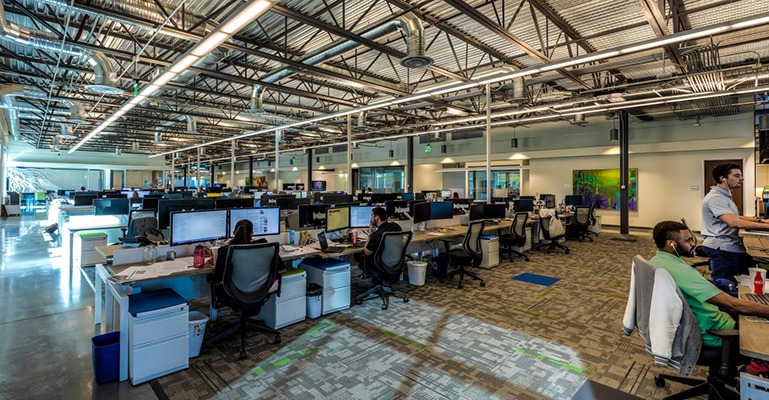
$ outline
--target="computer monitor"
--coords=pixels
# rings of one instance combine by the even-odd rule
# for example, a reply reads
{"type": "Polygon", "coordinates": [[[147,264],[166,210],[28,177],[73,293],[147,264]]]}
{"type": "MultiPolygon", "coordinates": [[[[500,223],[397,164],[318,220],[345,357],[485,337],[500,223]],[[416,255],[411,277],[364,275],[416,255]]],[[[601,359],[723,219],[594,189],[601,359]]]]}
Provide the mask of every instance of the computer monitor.
{"type": "Polygon", "coordinates": [[[220,239],[227,237],[227,209],[220,209],[218,210],[186,211],[178,212],[172,212],[170,216],[170,245],[174,246],[191,243],[202,242],[220,239]]]}
{"type": "Polygon", "coordinates": [[[290,199],[292,202],[296,197],[290,194],[268,194],[266,193],[261,196],[260,200],[260,204],[262,207],[271,206],[278,206],[277,202],[279,198],[280,199],[290,199]]]}
{"type": "Polygon", "coordinates": [[[298,198],[294,197],[292,198],[284,197],[280,197],[275,200],[276,205],[283,210],[288,210],[290,209],[295,210],[300,205],[307,205],[311,204],[312,200],[308,198],[298,198]]]}
{"type": "Polygon", "coordinates": [[[163,196],[163,198],[168,199],[183,199],[184,197],[182,193],[165,193],[163,196]]]}
{"type": "Polygon", "coordinates": [[[101,192],[98,192],[97,197],[100,198],[127,198],[127,196],[118,192],[110,191],[105,191],[101,192]]]}
{"type": "Polygon", "coordinates": [[[150,191],[148,190],[144,191],[142,190],[138,190],[137,192],[140,198],[144,198],[143,197],[150,194],[150,191]]]}
{"type": "Polygon", "coordinates": [[[313,191],[325,191],[326,189],[326,181],[317,180],[313,180],[312,182],[311,180],[311,185],[310,190],[313,191]]]}
{"type": "Polygon", "coordinates": [[[581,195],[566,195],[565,198],[565,205],[578,206],[583,205],[583,196],[581,195]]]}
{"type": "Polygon", "coordinates": [[[544,201],[545,205],[545,208],[552,209],[556,208],[556,196],[552,194],[540,194],[540,200],[544,201]]]}
{"type": "Polygon", "coordinates": [[[337,194],[325,193],[321,195],[321,200],[322,204],[326,204],[347,203],[353,202],[353,195],[337,194]]]}
{"type": "Polygon", "coordinates": [[[454,215],[466,214],[469,213],[470,207],[474,200],[470,198],[456,198],[458,199],[452,199],[450,200],[453,204],[454,215]]]}
{"type": "Polygon", "coordinates": [[[215,204],[215,208],[219,209],[226,208],[249,208],[254,207],[254,198],[236,198],[218,197],[214,199],[215,204]]]}
{"type": "Polygon", "coordinates": [[[326,209],[330,207],[327,205],[298,205],[298,226],[301,228],[311,227],[309,228],[321,228],[325,226],[326,218],[326,209]]]}
{"type": "Polygon", "coordinates": [[[280,209],[275,207],[263,207],[253,208],[234,208],[229,210],[229,231],[230,236],[234,236],[234,230],[237,223],[241,220],[246,219],[251,221],[253,225],[253,236],[275,235],[280,233],[280,209]]]}
{"type": "Polygon", "coordinates": [[[427,201],[425,200],[413,200],[415,201],[410,201],[408,202],[409,206],[409,212],[412,217],[414,216],[415,209],[414,209],[416,204],[427,203],[427,201]]]}
{"type": "Polygon", "coordinates": [[[75,194],[74,197],[74,205],[77,206],[85,206],[92,205],[94,199],[98,197],[94,194],[89,195],[81,194],[75,194]]]}
{"type": "Polygon", "coordinates": [[[371,213],[375,206],[350,206],[350,228],[366,228],[370,226],[371,217],[371,213]]]}
{"type": "Polygon", "coordinates": [[[94,211],[94,215],[128,215],[131,201],[127,198],[104,198],[100,199],[98,198],[93,200],[94,211]]]}
{"type": "Polygon", "coordinates": [[[159,229],[166,229],[170,224],[170,211],[178,211],[205,210],[214,209],[214,199],[204,198],[198,198],[196,199],[185,199],[179,200],[163,199],[159,199],[157,203],[158,217],[158,223],[159,229]]]}
{"type": "Polygon", "coordinates": [[[407,218],[406,214],[409,213],[409,202],[402,200],[394,200],[392,201],[387,201],[384,203],[386,212],[388,218],[404,219],[407,218]]]}
{"type": "Polygon", "coordinates": [[[505,218],[506,214],[506,204],[484,204],[483,207],[483,211],[484,219],[501,219],[505,218]]]}
{"type": "Polygon", "coordinates": [[[368,204],[372,203],[372,201],[374,194],[370,193],[358,193],[356,196],[358,201],[362,203],[366,203],[368,204]]]}
{"type": "Polygon", "coordinates": [[[434,202],[428,203],[430,206],[430,220],[449,219],[453,219],[453,202],[447,201],[442,202],[434,202]]]}
{"type": "Polygon", "coordinates": [[[482,220],[485,218],[484,213],[484,204],[473,204],[470,206],[469,219],[471,221],[482,220]]]}
{"type": "Polygon", "coordinates": [[[420,223],[430,221],[431,209],[430,203],[426,202],[420,202],[414,204],[413,216],[413,220],[416,225],[420,223]]]}
{"type": "Polygon", "coordinates": [[[452,197],[452,194],[450,190],[448,189],[442,189],[440,192],[441,197],[447,199],[452,197]]]}
{"type": "Polygon", "coordinates": [[[350,227],[350,207],[334,207],[326,209],[326,215],[325,232],[332,232],[346,229],[350,227]]]}
{"type": "Polygon", "coordinates": [[[382,204],[388,201],[394,201],[398,199],[398,194],[394,193],[375,193],[370,195],[371,197],[371,203],[380,204],[382,204]]]}
{"type": "Polygon", "coordinates": [[[400,195],[400,199],[406,201],[414,200],[415,198],[414,193],[403,193],[400,195]]]}
{"type": "Polygon", "coordinates": [[[157,209],[158,207],[158,202],[159,198],[155,197],[146,197],[141,199],[142,203],[142,209],[157,209]]]}
{"type": "Polygon", "coordinates": [[[523,199],[525,198],[521,198],[518,200],[517,207],[515,210],[517,212],[533,212],[534,208],[534,200],[529,198],[523,199]]]}

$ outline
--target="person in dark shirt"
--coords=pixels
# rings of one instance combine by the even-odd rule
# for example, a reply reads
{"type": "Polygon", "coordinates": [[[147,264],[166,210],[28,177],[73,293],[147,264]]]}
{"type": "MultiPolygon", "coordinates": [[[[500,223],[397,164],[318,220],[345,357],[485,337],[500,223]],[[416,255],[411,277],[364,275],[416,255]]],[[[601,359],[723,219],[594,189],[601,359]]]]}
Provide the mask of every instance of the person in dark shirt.
{"type": "Polygon", "coordinates": [[[387,214],[385,209],[381,207],[372,208],[369,233],[368,238],[363,248],[363,254],[355,254],[354,258],[355,258],[361,268],[367,263],[373,263],[373,257],[382,239],[383,234],[386,232],[398,232],[402,231],[401,227],[396,223],[392,222],[387,222],[387,214]]]}

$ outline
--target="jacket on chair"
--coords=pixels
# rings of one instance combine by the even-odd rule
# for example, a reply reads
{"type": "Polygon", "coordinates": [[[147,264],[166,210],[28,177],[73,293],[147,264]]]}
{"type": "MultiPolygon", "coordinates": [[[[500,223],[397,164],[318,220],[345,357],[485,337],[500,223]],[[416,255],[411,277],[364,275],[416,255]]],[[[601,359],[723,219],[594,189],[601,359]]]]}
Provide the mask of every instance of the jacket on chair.
{"type": "Polygon", "coordinates": [[[635,328],[646,343],[646,351],[653,355],[656,363],[668,366],[687,376],[691,374],[700,353],[702,343],[697,321],[680,291],[669,273],[664,269],[653,266],[640,256],[635,256],[632,264],[629,296],[623,320],[623,333],[629,336],[635,328]]]}

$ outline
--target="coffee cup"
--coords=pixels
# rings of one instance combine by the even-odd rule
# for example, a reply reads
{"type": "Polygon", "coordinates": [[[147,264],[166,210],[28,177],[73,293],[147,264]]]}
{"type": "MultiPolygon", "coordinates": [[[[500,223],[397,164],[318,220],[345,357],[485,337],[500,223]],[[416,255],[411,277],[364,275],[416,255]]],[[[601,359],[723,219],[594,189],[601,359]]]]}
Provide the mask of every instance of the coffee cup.
{"type": "Polygon", "coordinates": [[[166,256],[166,260],[171,261],[171,260],[175,260],[176,254],[176,252],[174,251],[167,251],[166,256]]]}

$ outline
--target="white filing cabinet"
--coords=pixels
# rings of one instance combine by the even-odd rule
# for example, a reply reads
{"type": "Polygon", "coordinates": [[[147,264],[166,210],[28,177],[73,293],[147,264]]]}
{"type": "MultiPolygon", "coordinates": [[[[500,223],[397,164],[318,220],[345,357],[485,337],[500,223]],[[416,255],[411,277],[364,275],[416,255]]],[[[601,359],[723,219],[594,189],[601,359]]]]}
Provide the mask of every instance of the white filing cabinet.
{"type": "Polygon", "coordinates": [[[483,260],[479,266],[481,268],[490,268],[495,267],[499,265],[499,239],[497,236],[483,235],[481,238],[481,247],[483,256],[483,260]]]}
{"type": "Polygon", "coordinates": [[[132,384],[135,385],[188,367],[189,340],[188,325],[189,307],[185,299],[171,289],[162,289],[129,295],[129,374],[132,384]]]}
{"type": "Polygon", "coordinates": [[[347,262],[329,258],[306,258],[302,264],[307,272],[307,282],[319,284],[323,288],[322,301],[322,313],[323,315],[349,308],[351,295],[350,280],[350,264],[347,262]]]}
{"type": "Polygon", "coordinates": [[[306,317],[306,300],[307,272],[301,269],[290,269],[282,276],[280,296],[273,295],[262,308],[258,318],[264,320],[266,325],[274,329],[278,329],[304,320],[306,317]]]}
{"type": "Polygon", "coordinates": [[[107,260],[95,251],[97,246],[107,246],[107,234],[103,232],[81,232],[74,235],[73,252],[73,265],[81,267],[86,266],[92,266],[98,263],[103,263],[107,260]]]}

